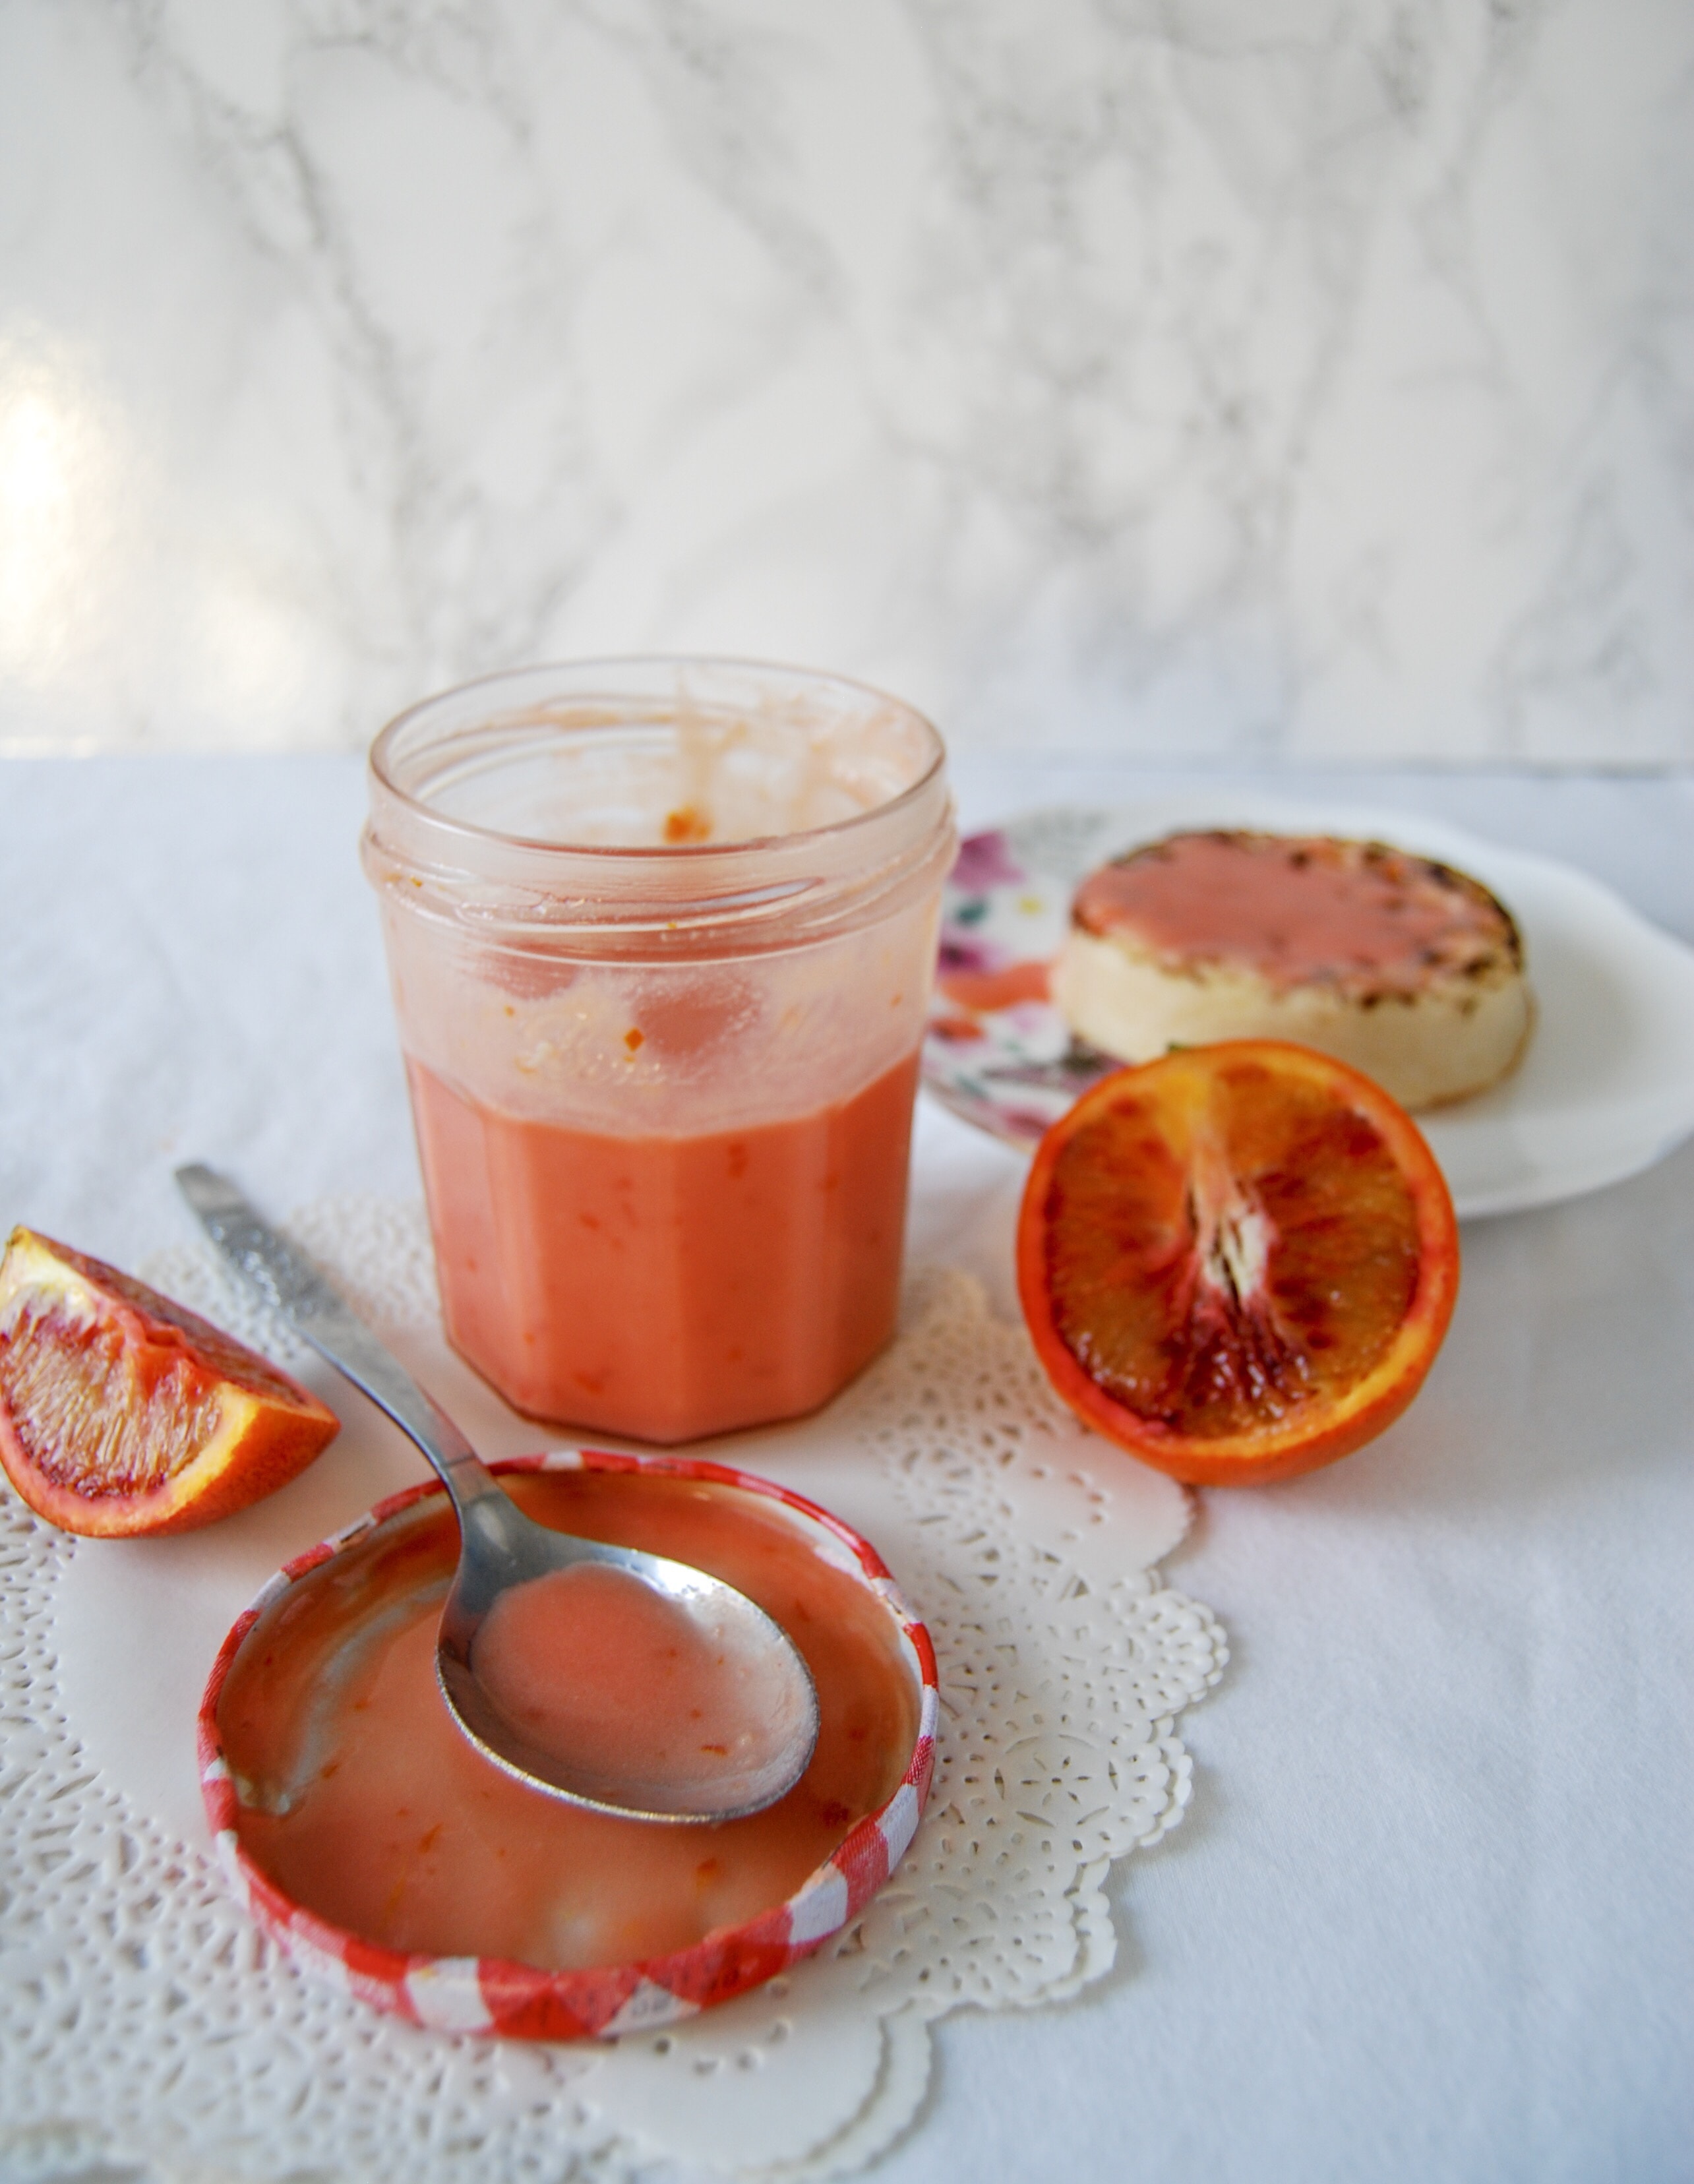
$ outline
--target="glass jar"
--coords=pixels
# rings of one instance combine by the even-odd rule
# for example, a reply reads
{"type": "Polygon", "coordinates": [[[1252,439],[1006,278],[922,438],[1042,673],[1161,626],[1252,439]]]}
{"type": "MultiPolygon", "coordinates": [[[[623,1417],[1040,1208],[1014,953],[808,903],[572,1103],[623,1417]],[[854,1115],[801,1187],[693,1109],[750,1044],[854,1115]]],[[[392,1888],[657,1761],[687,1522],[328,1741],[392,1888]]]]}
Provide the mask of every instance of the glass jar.
{"type": "Polygon", "coordinates": [[[956,848],[940,738],[911,707],[859,685],[817,674],[727,660],[646,659],[537,669],[491,677],[414,707],[385,728],[372,747],[364,867],[378,892],[449,1339],[517,1409],[546,1419],[671,1443],[804,1412],[827,1400],[883,1346],[896,1316],[911,1115],[942,883],[956,848]]]}

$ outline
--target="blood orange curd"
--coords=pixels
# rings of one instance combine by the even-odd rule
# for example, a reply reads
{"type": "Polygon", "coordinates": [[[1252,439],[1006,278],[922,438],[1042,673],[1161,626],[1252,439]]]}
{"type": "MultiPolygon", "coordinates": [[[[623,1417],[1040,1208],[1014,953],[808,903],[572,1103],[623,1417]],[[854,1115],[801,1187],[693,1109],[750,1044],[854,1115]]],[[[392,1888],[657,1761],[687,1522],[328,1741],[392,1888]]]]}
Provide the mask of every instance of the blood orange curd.
{"type": "Polygon", "coordinates": [[[743,1631],[707,1620],[636,1575],[605,1563],[584,1563],[548,1572],[499,1594],[476,1633],[472,1665],[482,1694],[534,1751],[578,1763],[588,1754],[600,1774],[672,1792],[697,1778],[702,1760],[752,1771],[783,1747],[783,1730],[803,1726],[785,1696],[791,1689],[762,1646],[743,1631]]]}
{"type": "Polygon", "coordinates": [[[459,1091],[418,1062],[410,1071],[413,1110],[434,1228],[444,1320],[450,1338],[522,1412],[669,1442],[816,1407],[875,1355],[891,1334],[897,1299],[917,1056],[911,1054],[844,1098],[799,1115],[699,1134],[624,1135],[499,1112],[459,1091]]]}
{"type": "Polygon", "coordinates": [[[449,1337],[519,1410],[548,1419],[671,1443],[804,1412],[823,1402],[881,1348],[893,1328],[903,1240],[911,1119],[939,902],[954,841],[939,738],[899,702],[830,678],[722,662],[609,662],[494,678],[402,715],[375,744],[365,864],[379,892],[449,1337]]]}
{"type": "MultiPolygon", "coordinates": [[[[542,1523],[694,1563],[746,1591],[788,1631],[812,1671],[821,1709],[818,1745],[801,1782],[766,1812],[716,1825],[623,1819],[567,1805],[510,1776],[479,1753],[452,1722],[434,1678],[436,1624],[457,1553],[454,1519],[433,1486],[398,1497],[327,1552],[304,1557],[232,1633],[209,1686],[201,1731],[209,1810],[255,1908],[290,1943],[364,1969],[377,1999],[405,2008],[423,1964],[471,1965],[496,2019],[500,1992],[549,1993],[558,2008],[501,2029],[522,2030],[599,2030],[637,1982],[607,1976],[629,1966],[697,2003],[766,1975],[842,1922],[905,1848],[927,1787],[933,1716],[933,1660],[871,1550],[831,1519],[761,1482],[710,1466],[589,1455],[501,1468],[515,1499],[542,1523]],[[534,1980],[502,1982],[501,1967],[529,1967],[534,1980]]],[[[655,1625],[645,1588],[600,1569],[574,1597],[538,1597],[519,1611],[501,1668],[520,1702],[571,1709],[573,1736],[598,1722],[610,1747],[691,1730],[723,1696],[710,1672],[666,1682],[666,1632],[655,1625]]]]}

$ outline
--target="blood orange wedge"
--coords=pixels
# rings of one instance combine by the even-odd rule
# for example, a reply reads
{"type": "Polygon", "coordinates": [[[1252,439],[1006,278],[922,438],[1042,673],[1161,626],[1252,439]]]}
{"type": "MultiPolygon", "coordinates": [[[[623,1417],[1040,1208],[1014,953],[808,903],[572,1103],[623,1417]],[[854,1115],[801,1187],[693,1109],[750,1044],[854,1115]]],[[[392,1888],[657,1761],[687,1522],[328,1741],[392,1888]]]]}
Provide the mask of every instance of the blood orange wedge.
{"type": "Polygon", "coordinates": [[[202,1318],[102,1262],[19,1227],[0,1262],[0,1462],[28,1506],[61,1529],[97,1537],[169,1533],[196,1528],[246,1507],[304,1470],[339,1429],[336,1416],[310,1392],[202,1318]]]}
{"type": "Polygon", "coordinates": [[[1418,1127],[1385,1092],[1348,1066],[1294,1045],[1255,1039],[1183,1050],[1101,1080],[1048,1132],[1039,1147],[1023,1201],[1017,1246],[1020,1298],[1037,1350],[1058,1393],[1085,1421],[1145,1462],[1189,1482],[1255,1485],[1290,1476],[1343,1457],[1385,1429],[1412,1401],[1434,1360],[1451,1318],[1458,1279],[1457,1229],[1447,1187],[1418,1127]]]}

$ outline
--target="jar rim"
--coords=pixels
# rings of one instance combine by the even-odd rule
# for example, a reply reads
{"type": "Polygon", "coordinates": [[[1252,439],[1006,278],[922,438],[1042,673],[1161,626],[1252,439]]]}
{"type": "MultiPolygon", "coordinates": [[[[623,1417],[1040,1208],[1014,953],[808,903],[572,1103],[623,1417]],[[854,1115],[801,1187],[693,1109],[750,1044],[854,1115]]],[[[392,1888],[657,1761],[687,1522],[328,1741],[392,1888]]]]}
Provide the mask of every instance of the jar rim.
{"type": "Polygon", "coordinates": [[[449,925],[487,948],[664,955],[714,944],[733,953],[766,952],[894,914],[908,896],[935,884],[951,861],[955,838],[942,737],[917,709],[869,685],[818,671],[715,655],[652,655],[550,664],[481,677],[410,707],[385,727],[371,746],[369,815],[361,838],[361,863],[390,911],[449,925]],[[821,825],[701,843],[594,843],[520,834],[446,811],[395,778],[411,770],[389,762],[395,743],[431,714],[410,752],[421,789],[474,778],[480,755],[493,782],[504,765],[523,766],[527,727],[544,733],[550,713],[562,735],[605,727],[631,732],[680,730],[689,717],[753,723],[785,693],[797,701],[788,714],[774,707],[778,728],[836,730],[878,720],[890,726],[900,770],[916,766],[917,776],[885,800],[821,825]]]}
{"type": "Polygon", "coordinates": [[[488,844],[538,854],[597,860],[627,870],[632,861],[690,863],[699,870],[715,858],[741,856],[784,845],[829,843],[861,828],[894,819],[933,789],[947,761],[945,742],[929,716],[909,702],[857,677],[774,660],[734,655],[656,653],[605,655],[543,662],[470,678],[411,704],[390,719],[372,739],[367,768],[382,791],[432,826],[488,844]],[[843,818],[816,826],[728,841],[653,844],[587,843],[524,835],[445,812],[402,784],[390,769],[390,751],[405,728],[423,716],[479,693],[496,694],[503,686],[539,683],[552,677],[584,681],[576,695],[582,699],[618,697],[616,687],[596,693],[585,678],[666,669],[736,672],[861,694],[881,707],[896,708],[923,730],[929,746],[928,762],[918,775],[895,794],[843,818]]]}

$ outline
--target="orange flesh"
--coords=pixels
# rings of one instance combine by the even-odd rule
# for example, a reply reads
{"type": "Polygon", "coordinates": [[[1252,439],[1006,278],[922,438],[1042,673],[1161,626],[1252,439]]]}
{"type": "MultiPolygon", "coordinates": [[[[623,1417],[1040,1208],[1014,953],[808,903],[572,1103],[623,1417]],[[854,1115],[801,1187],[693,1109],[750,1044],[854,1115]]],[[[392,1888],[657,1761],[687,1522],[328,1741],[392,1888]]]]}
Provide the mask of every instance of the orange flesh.
{"type": "Polygon", "coordinates": [[[0,1271],[0,1457],[18,1490],[37,1513],[70,1530],[105,1535],[188,1529],[239,1509],[293,1477],[335,1435],[337,1421],[324,1405],[266,1362],[193,1313],[105,1264],[21,1228],[14,1233],[0,1271]]]}
{"type": "Polygon", "coordinates": [[[532,1416],[670,1443],[804,1412],[829,1399],[892,1334],[897,1306],[911,1111],[917,1063],[916,1053],[840,1102],[777,1122],[693,1136],[622,1137],[515,1117],[478,1105],[417,1063],[410,1064],[411,1092],[449,1334],[456,1346],[521,1410],[532,1416]]]}
{"type": "Polygon", "coordinates": [[[1174,836],[1098,870],[1084,882],[1073,903],[1073,922],[1095,937],[1122,933],[1173,962],[1223,961],[1249,967],[1279,987],[1324,979],[1362,994],[1416,993],[1438,972],[1461,969],[1478,957],[1518,947],[1516,932],[1507,914],[1479,884],[1442,865],[1376,844],[1222,831],[1174,836]]]}
{"type": "Polygon", "coordinates": [[[237,1831],[248,1854],[293,1899],[362,1937],[406,1952],[504,1958],[554,1970],[617,1963],[672,1952],[783,1901],[899,1783],[916,1741],[918,1693],[893,1621],[864,1583],[827,1563],[781,1513],[754,1496],[702,1482],[590,1472],[509,1476],[514,1496],[541,1521],[695,1563],[746,1591],[794,1636],[816,1680],[822,1721],[815,1758],[796,1789],[761,1814],[713,1826],[625,1821],[566,1806],[509,1778],[479,1755],[452,1724],[434,1680],[435,1626],[457,1546],[452,1516],[432,1496],[294,1584],[249,1633],[231,1666],[217,1714],[240,1798],[237,1831]]]}
{"type": "Polygon", "coordinates": [[[597,1764],[635,1780],[675,1780],[680,1763],[691,1780],[699,1754],[758,1758],[772,1694],[759,1658],[710,1634],[683,1607],[637,1578],[609,1566],[588,1563],[551,1573],[501,1594],[476,1634],[472,1665],[488,1697],[536,1747],[567,1759],[591,1752],[597,1764]]]}
{"type": "Polygon", "coordinates": [[[1388,1148],[1368,1120],[1305,1084],[1279,1084],[1268,1101],[1267,1072],[1245,1064],[1218,1075],[1211,1102],[1199,1112],[1182,1113],[1153,1093],[1127,1094],[1067,1140],[1053,1167],[1047,1201],[1049,1283],[1056,1329],[1090,1378],[1138,1416],[1206,1439],[1249,1432],[1329,1405],[1370,1372],[1390,1346],[1412,1301],[1418,1278],[1419,1230],[1415,1203],[1388,1148]]]}
{"type": "Polygon", "coordinates": [[[41,1309],[25,1308],[0,1344],[0,1391],[24,1456],[42,1478],[58,1486],[89,1496],[134,1496],[158,1490],[189,1466],[213,1439],[223,1414],[220,1384],[176,1342],[159,1339],[114,1318],[83,1321],[67,1312],[58,1300],[43,1299],[41,1309]]]}

